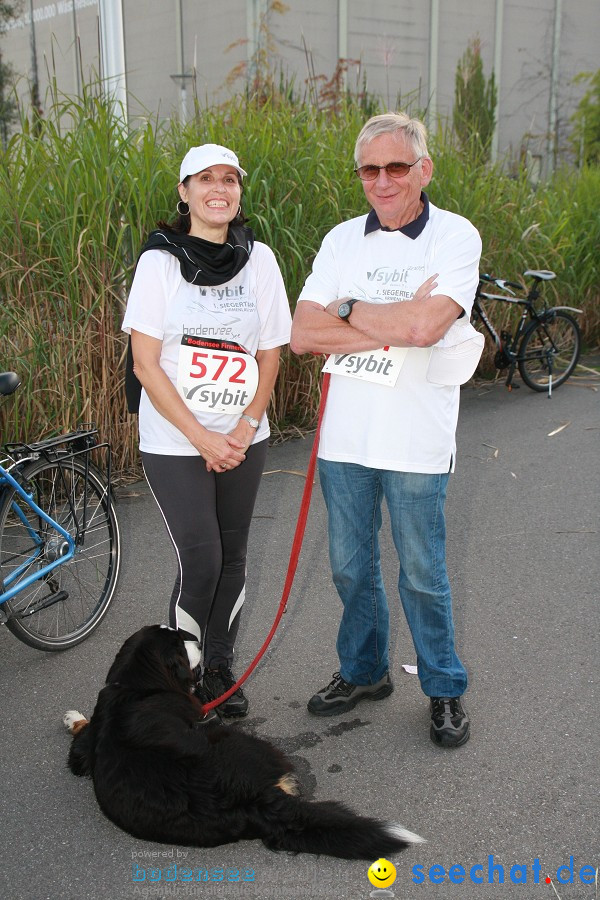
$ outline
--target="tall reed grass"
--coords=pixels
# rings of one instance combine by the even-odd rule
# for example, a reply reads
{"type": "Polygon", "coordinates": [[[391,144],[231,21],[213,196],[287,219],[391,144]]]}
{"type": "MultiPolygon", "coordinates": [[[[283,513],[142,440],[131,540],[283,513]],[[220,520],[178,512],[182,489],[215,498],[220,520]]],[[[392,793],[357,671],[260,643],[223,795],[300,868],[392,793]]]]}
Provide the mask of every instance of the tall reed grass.
{"type": "MultiPolygon", "coordinates": [[[[12,136],[0,165],[0,333],[2,337],[2,368],[18,370],[24,382],[16,397],[0,409],[3,439],[30,438],[93,419],[114,445],[116,468],[122,472],[138,469],[136,422],[126,411],[123,388],[125,341],[120,326],[137,253],[156,221],[175,214],[178,163],[189,146],[210,140],[234,147],[249,174],[244,187],[244,208],[258,239],[271,245],[280,263],[292,308],[325,232],[342,220],[367,211],[361,186],[353,174],[353,142],[365,118],[359,105],[349,100],[336,106],[335,116],[308,105],[234,99],[224,107],[202,111],[188,124],[148,122],[128,132],[115,110],[89,85],[82,99],[56,96],[46,118],[12,136]]],[[[467,215],[481,231],[484,248],[482,267],[512,280],[527,267],[546,267],[558,272],[549,289],[561,302],[584,307],[583,328],[588,344],[600,343],[600,306],[596,253],[600,240],[600,171],[560,172],[551,181],[533,190],[523,172],[511,178],[503,171],[467,163],[441,134],[431,139],[436,172],[429,192],[434,203],[467,215]]],[[[319,359],[296,356],[285,350],[270,416],[276,429],[307,428],[314,423],[318,398],[319,359]]]]}

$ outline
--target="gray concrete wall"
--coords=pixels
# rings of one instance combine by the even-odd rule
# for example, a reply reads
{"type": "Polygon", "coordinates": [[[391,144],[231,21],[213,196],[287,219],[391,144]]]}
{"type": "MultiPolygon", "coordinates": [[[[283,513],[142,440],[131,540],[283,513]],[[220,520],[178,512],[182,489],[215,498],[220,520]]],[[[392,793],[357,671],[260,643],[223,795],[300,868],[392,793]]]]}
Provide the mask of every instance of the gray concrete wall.
{"type": "MultiPolygon", "coordinates": [[[[408,105],[427,110],[431,122],[451,115],[456,66],[470,39],[480,36],[486,76],[495,65],[499,86],[498,154],[518,153],[525,145],[542,169],[547,165],[549,128],[554,125],[561,149],[566,146],[570,117],[585,88],[572,84],[576,73],[597,69],[600,31],[600,2],[594,0],[373,0],[368,4],[354,0],[288,0],[286,12],[268,14],[269,60],[295,80],[298,92],[306,91],[308,74],[332,78],[339,56],[361,63],[349,65],[346,77],[349,88],[362,88],[365,72],[368,90],[381,98],[385,106],[408,105]],[[553,112],[551,108],[552,72],[555,85],[553,112]]],[[[202,106],[220,101],[244,86],[244,67],[262,36],[256,27],[267,0],[123,0],[126,71],[130,118],[149,112],[164,117],[191,113],[195,64],[195,89],[202,106]],[[183,82],[170,76],[188,75],[183,82]],[[187,93],[182,106],[182,83],[187,93]],[[177,27],[180,8],[182,28],[177,27]]],[[[85,77],[100,70],[98,0],[75,0],[75,14],[70,0],[33,0],[38,70],[43,106],[45,92],[53,75],[62,92],[70,94],[78,92],[76,54],[81,55],[85,77]]],[[[19,73],[32,74],[30,0],[24,0],[24,14],[0,39],[3,56],[19,73]]],[[[18,83],[21,97],[27,94],[26,78],[18,83]]]]}

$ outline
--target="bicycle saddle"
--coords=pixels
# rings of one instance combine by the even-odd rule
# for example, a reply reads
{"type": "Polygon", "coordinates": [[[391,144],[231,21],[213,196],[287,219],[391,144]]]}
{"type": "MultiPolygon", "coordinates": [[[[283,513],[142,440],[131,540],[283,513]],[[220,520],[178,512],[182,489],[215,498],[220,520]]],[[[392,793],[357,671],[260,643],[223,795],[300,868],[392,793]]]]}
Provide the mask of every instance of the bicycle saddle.
{"type": "Polygon", "coordinates": [[[21,381],[18,375],[13,372],[0,373],[0,394],[7,396],[13,393],[19,386],[21,381]]]}
{"type": "Polygon", "coordinates": [[[547,270],[528,270],[523,274],[526,276],[531,276],[538,279],[543,280],[550,280],[555,278],[556,276],[554,272],[547,270]]]}

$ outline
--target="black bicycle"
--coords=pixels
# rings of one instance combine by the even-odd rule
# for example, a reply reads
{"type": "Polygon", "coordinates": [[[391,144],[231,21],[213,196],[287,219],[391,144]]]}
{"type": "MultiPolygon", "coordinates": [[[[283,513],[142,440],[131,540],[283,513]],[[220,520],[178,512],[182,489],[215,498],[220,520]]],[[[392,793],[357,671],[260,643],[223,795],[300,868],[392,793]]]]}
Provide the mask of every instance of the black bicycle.
{"type": "Polygon", "coordinates": [[[581,350],[581,336],[579,325],[570,313],[582,313],[580,309],[564,306],[548,308],[543,301],[539,304],[541,296],[539,289],[540,283],[556,278],[555,273],[547,270],[527,270],[523,276],[533,278],[533,283],[526,296],[519,296],[514,292],[525,293],[522,285],[481,273],[473,307],[473,322],[480,320],[496,344],[497,349],[494,359],[495,368],[502,370],[508,369],[506,384],[508,390],[512,389],[512,380],[517,366],[524,383],[535,392],[547,392],[550,398],[552,392],[567,380],[577,365],[581,350]],[[487,315],[481,300],[498,301],[522,306],[523,310],[514,334],[504,330],[498,334],[487,315]],[[490,293],[485,290],[486,285],[493,285],[504,293],[490,293]]]}
{"type": "MultiPolygon", "coordinates": [[[[91,424],[73,432],[31,443],[4,444],[5,458],[0,461],[0,621],[18,638],[29,646],[46,651],[64,650],[81,642],[101,623],[114,596],[120,566],[120,536],[111,487],[110,445],[99,442],[97,429],[91,424]]],[[[8,396],[19,386],[19,377],[14,373],[1,373],[0,378],[0,395],[8,396]]]]}

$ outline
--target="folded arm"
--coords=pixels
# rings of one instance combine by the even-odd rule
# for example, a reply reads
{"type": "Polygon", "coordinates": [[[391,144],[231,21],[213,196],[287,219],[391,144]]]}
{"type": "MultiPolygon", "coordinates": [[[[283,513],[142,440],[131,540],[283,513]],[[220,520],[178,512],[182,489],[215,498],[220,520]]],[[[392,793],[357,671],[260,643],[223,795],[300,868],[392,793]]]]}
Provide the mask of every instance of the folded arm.
{"type": "Polygon", "coordinates": [[[462,307],[447,296],[432,293],[437,285],[435,274],[421,285],[411,300],[381,304],[358,301],[353,306],[350,318],[346,320],[339,319],[338,310],[341,299],[332,301],[327,307],[305,300],[298,302],[293,321],[291,345],[293,352],[333,353],[366,351],[385,346],[408,347],[422,347],[431,346],[439,340],[462,312],[462,307]]]}
{"type": "MultiPolygon", "coordinates": [[[[414,299],[395,303],[377,304],[359,302],[353,305],[350,324],[353,328],[374,341],[377,347],[386,345],[398,347],[430,347],[437,343],[461,314],[463,308],[448,296],[442,295],[434,295],[425,300],[414,299]]],[[[330,304],[326,311],[331,315],[337,315],[337,304],[330,304]]]]}
{"type": "Polygon", "coordinates": [[[341,299],[333,302],[330,306],[325,308],[319,304],[308,300],[298,301],[293,319],[290,346],[293,351],[298,354],[310,352],[315,353],[336,353],[357,352],[376,349],[383,343],[371,338],[337,316],[337,308],[342,301],[341,299]]]}

